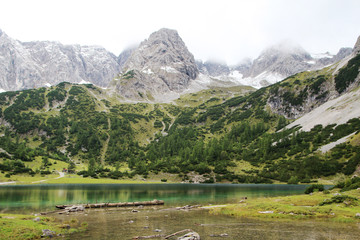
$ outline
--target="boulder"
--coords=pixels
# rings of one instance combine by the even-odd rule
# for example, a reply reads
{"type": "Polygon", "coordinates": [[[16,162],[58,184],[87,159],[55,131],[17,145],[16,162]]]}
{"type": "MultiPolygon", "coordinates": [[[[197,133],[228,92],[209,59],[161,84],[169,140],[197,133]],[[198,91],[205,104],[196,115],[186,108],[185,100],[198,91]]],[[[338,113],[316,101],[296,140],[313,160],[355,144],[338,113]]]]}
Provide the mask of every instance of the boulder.
{"type": "Polygon", "coordinates": [[[47,237],[51,238],[56,236],[56,233],[55,232],[48,229],[43,229],[42,232],[43,234],[42,235],[43,237],[47,237]]]}

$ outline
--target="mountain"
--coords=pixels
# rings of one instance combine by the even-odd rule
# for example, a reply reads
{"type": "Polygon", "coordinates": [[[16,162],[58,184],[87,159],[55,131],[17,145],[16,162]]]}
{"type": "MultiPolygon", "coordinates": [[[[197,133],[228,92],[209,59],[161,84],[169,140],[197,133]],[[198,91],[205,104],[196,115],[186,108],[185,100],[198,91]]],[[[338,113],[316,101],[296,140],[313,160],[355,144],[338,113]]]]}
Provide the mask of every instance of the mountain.
{"type": "Polygon", "coordinates": [[[201,73],[207,76],[214,77],[219,80],[233,82],[239,84],[252,86],[256,88],[259,88],[273,84],[282,80],[294,74],[305,71],[320,69],[324,67],[335,63],[350,55],[353,49],[349,48],[341,48],[336,55],[331,55],[330,53],[320,54],[310,54],[297,44],[289,41],[285,41],[267,48],[252,62],[248,60],[246,62],[233,66],[212,62],[211,64],[207,64],[200,62],[198,65],[201,73]]]}
{"type": "Polygon", "coordinates": [[[126,98],[142,100],[160,100],[165,101],[169,98],[175,98],[187,88],[192,80],[196,79],[198,75],[198,70],[193,56],[188,50],[177,31],[163,28],[151,34],[149,38],[141,43],[138,48],[134,50],[128,58],[123,67],[124,74],[119,78],[115,80],[111,86],[116,93],[126,98]]]}
{"type": "Polygon", "coordinates": [[[131,47],[129,48],[128,48],[121,52],[121,53],[118,57],[118,61],[120,68],[121,69],[122,69],[124,65],[129,58],[133,52],[138,47],[131,47]]]}
{"type": "Polygon", "coordinates": [[[106,87],[111,79],[112,79],[119,73],[120,69],[117,57],[102,47],[92,46],[66,45],[56,42],[43,41],[31,42],[20,42],[9,37],[0,29],[0,89],[4,91],[35,88],[40,87],[54,85],[64,81],[77,83],[84,82],[96,84],[97,86],[106,87]]]}
{"type": "Polygon", "coordinates": [[[227,64],[214,61],[207,61],[203,63],[201,60],[197,60],[196,63],[198,68],[200,72],[206,75],[212,76],[213,77],[217,77],[222,75],[226,75],[230,74],[230,68],[227,64]]]}
{"type": "Polygon", "coordinates": [[[350,54],[352,49],[343,47],[336,56],[328,53],[322,54],[310,54],[297,44],[289,42],[283,42],[265,49],[254,62],[247,59],[234,66],[229,66],[224,63],[213,61],[195,61],[193,56],[188,50],[178,33],[174,30],[162,29],[152,34],[138,46],[126,49],[117,57],[102,47],[73,45],[66,45],[56,42],[43,41],[31,42],[22,42],[12,39],[0,30],[0,91],[27,89],[55,85],[64,81],[74,83],[91,83],[101,87],[109,87],[109,93],[126,101],[168,102],[177,98],[182,94],[195,92],[216,87],[224,87],[249,86],[260,88],[277,82],[289,76],[299,72],[318,69],[339,61],[350,54]]]}
{"type": "Polygon", "coordinates": [[[263,51],[257,59],[255,59],[250,70],[248,74],[244,75],[244,77],[250,77],[254,78],[259,75],[264,73],[264,71],[271,73],[276,73],[282,76],[289,76],[302,71],[309,69],[311,65],[310,61],[313,60],[310,54],[305,51],[302,47],[296,44],[289,42],[282,42],[282,43],[272,46],[263,51]]]}
{"type": "MultiPolygon", "coordinates": [[[[118,178],[160,176],[170,176],[178,181],[195,182],[271,183],[275,181],[294,183],[298,182],[309,183],[320,178],[333,179],[338,172],[351,177],[360,165],[360,112],[358,107],[360,103],[360,45],[358,40],[351,54],[339,62],[321,69],[297,73],[278,83],[253,91],[244,91],[239,94],[213,89],[190,94],[172,103],[125,103],[108,94],[109,89],[102,89],[90,84],[61,83],[55,86],[20,91],[0,93],[0,178],[20,174],[51,174],[48,162],[63,161],[84,177],[118,178]],[[27,166],[41,166],[36,169],[27,166]],[[119,171],[119,166],[126,170],[119,171]]],[[[132,59],[140,54],[135,50],[125,66],[134,66],[119,77],[134,81],[138,63],[132,59]]],[[[173,60],[165,63],[173,66],[173,60]]],[[[162,59],[161,53],[157,58],[162,59]]]]}

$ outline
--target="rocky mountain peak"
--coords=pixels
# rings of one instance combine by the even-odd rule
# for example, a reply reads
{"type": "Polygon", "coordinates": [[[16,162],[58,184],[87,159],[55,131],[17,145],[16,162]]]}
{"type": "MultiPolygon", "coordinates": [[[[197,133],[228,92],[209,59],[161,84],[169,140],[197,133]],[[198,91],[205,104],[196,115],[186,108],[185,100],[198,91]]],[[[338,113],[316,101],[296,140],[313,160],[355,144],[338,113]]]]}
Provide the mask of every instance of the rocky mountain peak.
{"type": "Polygon", "coordinates": [[[301,46],[295,43],[288,41],[286,41],[272,46],[264,50],[257,59],[255,59],[251,68],[248,73],[248,77],[255,77],[261,74],[263,74],[265,69],[267,73],[276,73],[280,76],[285,77],[310,68],[310,64],[312,64],[308,62],[313,59],[310,54],[304,50],[301,46]]]}
{"type": "Polygon", "coordinates": [[[151,34],[148,39],[143,41],[138,48],[133,51],[125,63],[123,69],[124,73],[131,71],[134,73],[134,81],[123,81],[117,85],[116,89],[122,96],[133,98],[138,98],[146,93],[150,93],[155,99],[162,96],[166,93],[172,92],[179,93],[186,89],[189,85],[191,80],[195,80],[199,72],[195,62],[194,56],[189,52],[185,44],[176,30],[163,28],[151,34]]]}
{"type": "Polygon", "coordinates": [[[218,62],[220,61],[209,60],[203,63],[201,60],[197,61],[197,65],[200,72],[206,75],[208,75],[214,77],[220,76],[223,75],[228,75],[230,72],[230,68],[226,63],[218,62]]]}
{"type": "Polygon", "coordinates": [[[360,54],[360,35],[357,40],[353,49],[353,51],[355,55],[360,54]]]}
{"type": "Polygon", "coordinates": [[[0,88],[6,91],[26,89],[54,85],[64,81],[78,83],[92,83],[99,86],[105,87],[120,71],[119,65],[117,62],[117,57],[102,47],[96,46],[64,45],[58,42],[42,41],[26,42],[22,42],[13,39],[2,32],[0,36],[0,88]]]}
{"type": "Polygon", "coordinates": [[[165,70],[165,72],[173,72],[177,71],[188,76],[189,79],[196,79],[198,72],[193,55],[190,53],[176,30],[173,30],[164,28],[151,34],[149,38],[141,43],[139,47],[133,52],[125,64],[124,69],[130,69],[145,70],[149,69],[153,72],[156,70],[165,70]],[[170,71],[173,67],[174,71],[170,71]]]}
{"type": "Polygon", "coordinates": [[[310,57],[310,54],[303,49],[302,46],[295,42],[289,40],[285,40],[271,46],[265,49],[261,54],[262,55],[276,54],[280,55],[302,55],[308,58],[310,57]]]}

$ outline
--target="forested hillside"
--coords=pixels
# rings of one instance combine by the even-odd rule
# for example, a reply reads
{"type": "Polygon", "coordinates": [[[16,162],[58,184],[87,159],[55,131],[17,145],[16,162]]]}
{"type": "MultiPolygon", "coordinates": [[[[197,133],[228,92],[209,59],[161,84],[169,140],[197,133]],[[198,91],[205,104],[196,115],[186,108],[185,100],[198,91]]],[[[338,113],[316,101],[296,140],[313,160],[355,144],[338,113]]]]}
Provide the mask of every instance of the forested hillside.
{"type": "Polygon", "coordinates": [[[13,92],[0,93],[0,169],[6,177],[17,174],[47,174],[51,172],[51,160],[60,160],[68,164],[68,168],[85,177],[102,178],[117,178],[132,177],[137,174],[147,179],[149,174],[170,173],[177,176],[183,181],[194,181],[194,176],[201,176],[201,182],[231,182],[270,183],[276,181],[295,183],[302,182],[307,183],[320,177],[332,176],[338,173],[349,175],[353,174],[360,162],[360,146],[359,142],[360,118],[351,119],[346,124],[322,126],[318,125],[308,132],[301,131],[300,126],[289,129],[282,129],[294,119],[310,111],[328,100],[352,89],[356,89],[359,81],[355,70],[359,68],[359,60],[356,56],[334,76],[334,67],[317,71],[300,73],[274,85],[256,91],[236,89],[237,93],[224,94],[224,90],[208,90],[182,98],[171,104],[133,103],[121,103],[116,97],[108,95],[105,90],[89,85],[82,85],[63,83],[53,87],[13,92]],[[341,144],[327,152],[319,151],[320,147],[353,133],[355,141],[341,144]],[[41,167],[35,169],[28,167],[28,163],[41,158],[41,167]]]}

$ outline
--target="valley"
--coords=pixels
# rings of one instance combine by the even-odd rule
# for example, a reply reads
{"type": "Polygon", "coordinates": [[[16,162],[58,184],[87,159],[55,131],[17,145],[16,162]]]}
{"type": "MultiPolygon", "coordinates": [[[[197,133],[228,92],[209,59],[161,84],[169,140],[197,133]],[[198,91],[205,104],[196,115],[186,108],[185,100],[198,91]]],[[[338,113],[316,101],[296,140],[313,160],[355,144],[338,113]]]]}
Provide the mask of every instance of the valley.
{"type": "MultiPolygon", "coordinates": [[[[359,163],[359,146],[352,140],[335,146],[326,153],[319,151],[320,147],[352,134],[352,138],[358,138],[360,125],[357,108],[358,102],[358,85],[359,79],[356,74],[347,82],[341,83],[341,75],[348,76],[354,67],[359,69],[357,57],[353,57],[338,71],[337,64],[321,70],[299,73],[271,86],[257,90],[247,87],[215,88],[187,94],[170,103],[156,103],[144,102],[124,103],[122,97],[90,84],[61,83],[57,86],[22,91],[1,93],[1,140],[2,158],[1,169],[8,182],[18,174],[43,175],[49,174],[53,171],[51,162],[61,161],[67,164],[66,168],[82,177],[120,179],[146,179],[150,176],[167,175],[176,182],[199,182],[270,183],[274,182],[309,183],[318,179],[328,179],[338,174],[351,175],[356,171],[359,163]],[[30,167],[35,158],[41,159],[42,164],[36,168],[30,167]]],[[[127,81],[135,77],[125,73],[119,78],[127,81]]],[[[161,177],[163,181],[169,180],[161,177]]]]}
{"type": "MultiPolygon", "coordinates": [[[[2,204],[0,210],[13,212],[20,206],[36,211],[48,210],[50,204],[66,204],[71,201],[98,202],[137,201],[163,197],[169,202],[168,206],[175,207],[179,204],[201,204],[205,208],[197,209],[206,217],[202,218],[192,211],[187,215],[173,209],[164,215],[168,209],[141,209],[127,237],[139,232],[149,234],[149,215],[152,219],[151,232],[161,227],[169,234],[191,224],[204,236],[217,237],[222,232],[215,232],[205,224],[221,224],[230,219],[237,225],[240,220],[266,226],[255,230],[263,237],[270,232],[267,220],[283,226],[281,220],[343,222],[342,228],[359,222],[360,152],[360,73],[360,37],[353,49],[341,49],[337,55],[323,57],[313,56],[297,45],[280,44],[265,50],[256,60],[231,67],[214,62],[197,61],[175,30],[162,29],[152,34],[136,48],[127,50],[117,58],[102,48],[73,46],[49,42],[22,43],[12,39],[0,30],[0,48],[4,62],[10,56],[12,68],[0,63],[2,74],[0,101],[0,176],[2,204]],[[164,221],[170,215],[170,222],[186,219],[181,225],[164,221]],[[51,84],[46,80],[56,75],[51,84]],[[16,84],[9,85],[16,78],[16,84]]],[[[133,224],[136,208],[117,212],[91,211],[77,214],[69,222],[68,215],[60,217],[37,219],[56,231],[80,239],[101,235],[104,227],[108,227],[107,237],[124,234],[125,230],[107,223],[114,220],[133,224]],[[104,220],[99,226],[95,224],[99,217],[104,220]]],[[[7,226],[4,238],[18,225],[29,224],[33,230],[21,229],[32,238],[40,237],[39,225],[28,221],[32,216],[5,215],[0,216],[1,223],[7,226]]],[[[333,227],[330,235],[349,238],[349,233],[333,227]]],[[[287,239],[302,239],[303,229],[291,233],[287,239]]],[[[238,227],[225,226],[234,240],[238,234],[238,227]]],[[[286,239],[282,229],[273,236],[286,239]]],[[[325,237],[329,235],[315,233],[310,236],[325,237]]],[[[315,228],[325,231],[320,222],[315,228]]],[[[15,239],[22,237],[20,232],[15,239]]]]}

